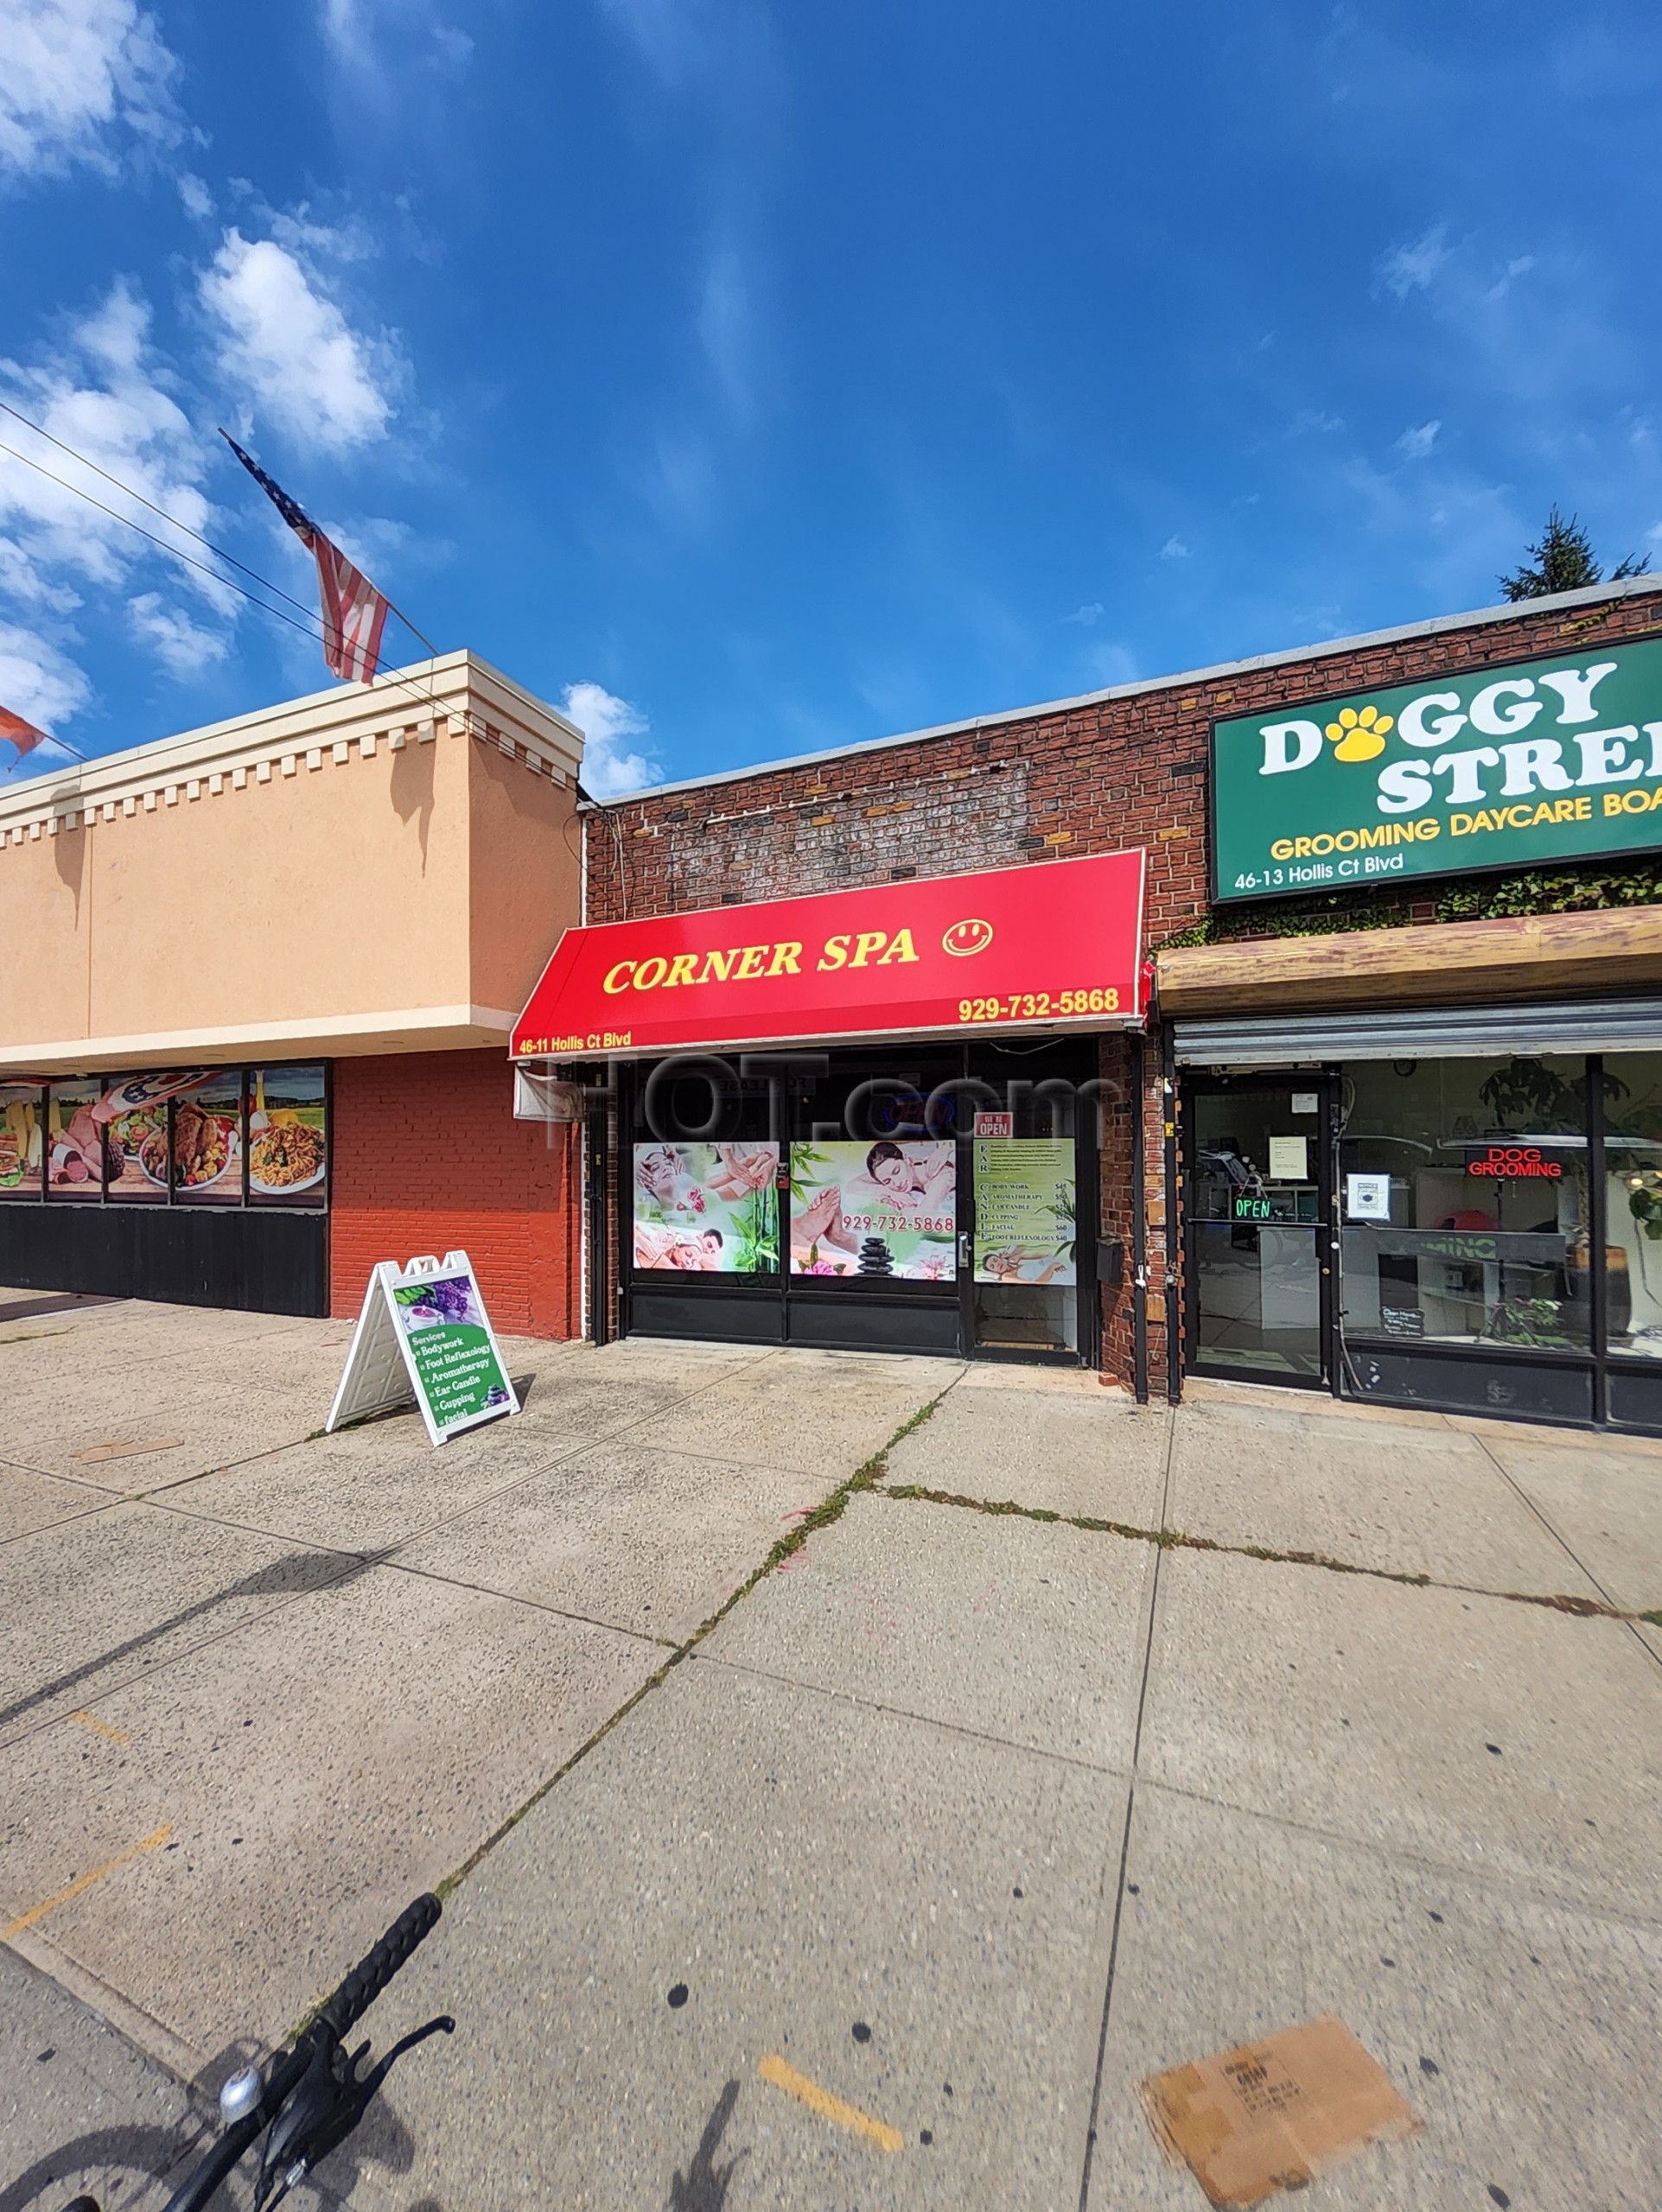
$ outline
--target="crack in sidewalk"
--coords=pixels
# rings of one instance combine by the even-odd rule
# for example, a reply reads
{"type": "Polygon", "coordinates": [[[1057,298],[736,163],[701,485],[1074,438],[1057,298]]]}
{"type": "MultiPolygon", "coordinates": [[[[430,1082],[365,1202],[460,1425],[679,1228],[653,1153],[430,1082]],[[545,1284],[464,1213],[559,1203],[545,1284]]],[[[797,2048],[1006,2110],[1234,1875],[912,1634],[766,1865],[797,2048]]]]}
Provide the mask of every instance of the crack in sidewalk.
{"type": "Polygon", "coordinates": [[[977,1498],[917,1484],[881,1484],[875,1494],[891,1501],[926,1503],[972,1511],[991,1517],[1014,1517],[1152,1544],[1160,1549],[1178,1548],[1315,1568],[1330,1573],[1374,1579],[1416,1588],[1430,1588],[1538,1607],[1575,1617],[1662,1626],[1662,1608],[1636,1611],[1623,1609],[1608,1601],[1567,1593],[1512,1592],[1443,1580],[1431,1575],[1342,1560],[1315,1551],[1226,1541],[1165,1526],[1156,1528],[1023,1505],[1015,1501],[977,1498]]]}
{"type": "Polygon", "coordinates": [[[927,1421],[958,1380],[956,1376],[898,1427],[890,1437],[772,1546],[765,1558],[639,1688],[459,1865],[434,1885],[443,1903],[470,1876],[515,1827],[672,1673],[767,1576],[802,1549],[811,1535],[837,1522],[855,1495],[877,1491],[892,1450],[927,1421]]]}

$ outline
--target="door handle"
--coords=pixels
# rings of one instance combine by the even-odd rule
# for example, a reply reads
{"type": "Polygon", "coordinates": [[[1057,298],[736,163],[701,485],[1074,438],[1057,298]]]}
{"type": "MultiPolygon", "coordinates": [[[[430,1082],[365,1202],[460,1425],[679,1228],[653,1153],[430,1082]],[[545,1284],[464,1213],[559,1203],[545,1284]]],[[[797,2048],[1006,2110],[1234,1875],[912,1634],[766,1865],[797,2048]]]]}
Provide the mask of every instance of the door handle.
{"type": "Polygon", "coordinates": [[[969,1231],[960,1230],[958,1235],[958,1248],[957,1264],[960,1272],[969,1269],[971,1259],[969,1231]]]}

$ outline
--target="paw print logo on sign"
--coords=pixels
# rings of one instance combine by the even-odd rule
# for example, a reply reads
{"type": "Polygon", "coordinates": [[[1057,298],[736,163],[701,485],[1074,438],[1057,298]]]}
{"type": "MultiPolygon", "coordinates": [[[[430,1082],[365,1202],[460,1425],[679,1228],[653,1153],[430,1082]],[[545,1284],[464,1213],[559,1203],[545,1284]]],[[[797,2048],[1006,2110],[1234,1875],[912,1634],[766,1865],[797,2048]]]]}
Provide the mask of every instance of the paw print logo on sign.
{"type": "Polygon", "coordinates": [[[1372,703],[1359,710],[1347,707],[1340,710],[1338,718],[1326,726],[1326,738],[1335,746],[1334,758],[1347,763],[1363,762],[1377,757],[1385,748],[1385,736],[1394,726],[1394,716],[1380,714],[1372,703]]]}

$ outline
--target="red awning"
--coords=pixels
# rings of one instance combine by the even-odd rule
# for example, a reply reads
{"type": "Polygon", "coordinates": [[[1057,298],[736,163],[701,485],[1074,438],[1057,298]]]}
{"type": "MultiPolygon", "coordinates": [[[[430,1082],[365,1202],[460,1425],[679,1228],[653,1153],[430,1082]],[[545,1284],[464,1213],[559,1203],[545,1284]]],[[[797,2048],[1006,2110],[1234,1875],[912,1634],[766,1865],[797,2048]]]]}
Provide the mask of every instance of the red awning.
{"type": "Polygon", "coordinates": [[[513,1033],[513,1056],[550,1058],[1043,1027],[1103,1028],[1138,1020],[1144,855],[1139,850],[566,930],[513,1033]]]}

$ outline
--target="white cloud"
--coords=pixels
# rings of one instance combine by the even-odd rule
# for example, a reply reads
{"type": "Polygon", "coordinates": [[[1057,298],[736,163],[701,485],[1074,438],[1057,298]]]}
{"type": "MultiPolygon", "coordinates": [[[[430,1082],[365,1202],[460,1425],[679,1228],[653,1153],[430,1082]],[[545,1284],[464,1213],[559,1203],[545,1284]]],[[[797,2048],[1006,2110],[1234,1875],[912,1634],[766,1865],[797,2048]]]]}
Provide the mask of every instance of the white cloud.
{"type": "Polygon", "coordinates": [[[1062,620],[1089,628],[1100,620],[1105,611],[1103,602],[1086,602],[1078,607],[1062,620]]]}
{"type": "Polygon", "coordinates": [[[181,679],[191,677],[226,658],[231,639],[225,631],[196,623],[180,609],[165,605],[159,592],[152,591],[134,596],[127,604],[132,630],[153,652],[170,674],[181,679]]]}
{"type": "Polygon", "coordinates": [[[689,3],[689,0],[602,0],[602,11],[633,44],[645,64],[667,89],[678,89],[710,66],[711,43],[706,27],[710,10],[689,3]]]}
{"type": "Polygon", "coordinates": [[[57,613],[71,613],[82,603],[79,594],[65,583],[53,579],[43,566],[23,551],[22,548],[10,538],[0,537],[0,598],[16,605],[57,613]]]}
{"type": "Polygon", "coordinates": [[[187,213],[194,219],[207,219],[213,215],[214,209],[213,200],[207,186],[201,177],[186,171],[175,178],[179,195],[187,213]]]}
{"type": "Polygon", "coordinates": [[[623,741],[646,735],[650,724],[636,707],[594,682],[572,683],[565,690],[561,706],[566,717],[583,731],[586,742],[581,776],[584,788],[595,798],[609,798],[662,780],[662,771],[647,753],[623,749],[623,741]]]}
{"type": "Polygon", "coordinates": [[[51,640],[19,626],[0,622],[0,702],[50,734],[84,709],[92,697],[91,687],[82,671],[51,640]]]}
{"type": "Polygon", "coordinates": [[[1395,442],[1395,450],[1409,460],[1422,459],[1430,453],[1437,439],[1441,427],[1440,420],[1434,418],[1423,423],[1407,427],[1395,442]]]}
{"type": "Polygon", "coordinates": [[[1132,651],[1122,642],[1105,640],[1091,645],[1086,658],[1087,666],[1100,687],[1110,688],[1136,681],[1138,675],[1137,664],[1132,651]]]}
{"type": "MultiPolygon", "coordinates": [[[[119,586],[135,562],[149,557],[143,542],[118,518],[128,517],[182,551],[201,552],[187,532],[206,532],[213,512],[200,486],[206,468],[202,442],[170,389],[173,378],[150,347],[149,305],[130,283],[118,279],[99,306],[74,326],[56,363],[42,368],[0,360],[0,391],[73,454],[45,442],[8,416],[6,442],[51,472],[51,476],[0,455],[0,525],[41,578],[58,569],[104,586],[119,586]],[[96,470],[100,468],[184,526],[173,532],[162,518],[126,497],[96,470]]],[[[193,587],[219,608],[235,602],[224,588],[194,573],[193,587]]]]}
{"type": "Polygon", "coordinates": [[[1168,538],[1160,549],[1160,558],[1167,561],[1181,560],[1190,558],[1190,550],[1185,542],[1175,534],[1168,538]]]}
{"type": "Polygon", "coordinates": [[[0,10],[0,170],[23,175],[60,173],[80,162],[112,175],[121,153],[136,143],[173,143],[183,134],[171,92],[178,65],[161,37],[155,18],[129,0],[4,0],[0,10]]]}
{"type": "Polygon", "coordinates": [[[696,429],[665,429],[654,434],[650,454],[637,461],[634,473],[640,491],[661,523],[671,528],[697,531],[709,521],[715,509],[722,480],[709,441],[696,429]]]}
{"type": "Polygon", "coordinates": [[[1345,429],[1345,419],[1337,413],[1306,407],[1296,412],[1288,424],[1288,435],[1291,437],[1311,434],[1324,435],[1337,434],[1345,429]]]}
{"type": "Polygon", "coordinates": [[[704,353],[735,416],[742,419],[752,413],[754,390],[753,359],[757,335],[744,264],[736,248],[728,245],[718,248],[711,256],[704,274],[697,319],[698,334],[704,353]]]}
{"type": "Polygon", "coordinates": [[[86,705],[92,690],[73,661],[78,641],[73,622],[88,594],[121,593],[131,626],[170,673],[185,672],[225,653],[239,601],[231,588],[198,569],[174,565],[166,552],[206,557],[193,532],[213,534],[214,513],[201,487],[207,463],[206,443],[174,395],[172,373],[150,345],[149,306],[124,279],[67,332],[54,359],[41,366],[0,360],[0,393],[50,435],[47,439],[6,416],[4,441],[40,467],[0,455],[0,601],[10,613],[12,638],[29,637],[35,683],[48,712],[62,718],[86,705]],[[179,611],[171,601],[179,585],[188,586],[192,613],[179,611]]]}
{"type": "Polygon", "coordinates": [[[1522,255],[1510,259],[1500,277],[1489,286],[1485,296],[1490,302],[1498,302],[1505,296],[1517,280],[1534,270],[1537,262],[1532,255],[1522,255]]]}
{"type": "Polygon", "coordinates": [[[1380,281],[1399,299],[1406,298],[1411,291],[1429,289],[1452,253],[1447,243],[1447,225],[1436,224],[1413,240],[1393,246],[1380,257],[1375,270],[1380,281]]]}
{"type": "Polygon", "coordinates": [[[338,64],[354,72],[366,82],[375,81],[385,97],[393,62],[412,59],[430,63],[452,74],[472,61],[474,41],[467,32],[437,20],[434,0],[320,0],[320,25],[324,40],[338,64]]]}
{"type": "Polygon", "coordinates": [[[340,308],[291,251],[271,239],[249,240],[232,227],[200,283],[201,300],[216,327],[218,364],[226,377],[245,387],[255,407],[286,432],[337,452],[384,435],[394,409],[387,389],[393,374],[385,345],[353,330],[340,308]]]}

